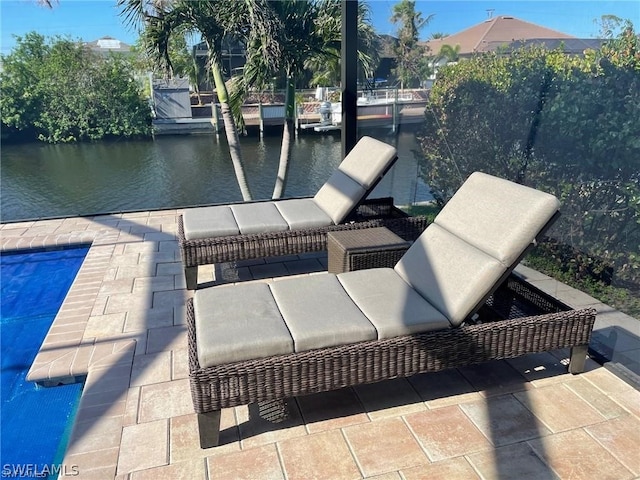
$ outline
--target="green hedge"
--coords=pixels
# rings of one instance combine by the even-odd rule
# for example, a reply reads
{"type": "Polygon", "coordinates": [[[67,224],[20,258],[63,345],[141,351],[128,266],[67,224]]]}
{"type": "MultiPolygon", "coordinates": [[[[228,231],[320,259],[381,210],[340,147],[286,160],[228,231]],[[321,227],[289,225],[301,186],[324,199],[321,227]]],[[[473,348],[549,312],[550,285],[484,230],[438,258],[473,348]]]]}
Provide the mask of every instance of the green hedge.
{"type": "Polygon", "coordinates": [[[640,120],[640,41],[629,24],[620,37],[610,41],[597,51],[587,51],[584,56],[569,56],[558,50],[551,51],[540,48],[524,48],[507,54],[500,52],[482,55],[442,68],[432,90],[419,139],[423,156],[420,160],[421,176],[430,187],[438,204],[443,205],[473,171],[482,171],[525,184],[555,194],[562,202],[561,217],[550,233],[555,240],[613,267],[613,285],[622,284],[635,295],[640,295],[640,120]]]}
{"type": "Polygon", "coordinates": [[[70,142],[118,137],[137,137],[151,135],[151,111],[132,75],[132,64],[124,57],[117,55],[103,57],[86,48],[82,43],[56,37],[48,43],[42,35],[32,32],[22,37],[17,37],[17,45],[9,55],[2,57],[3,68],[0,77],[2,92],[0,103],[3,127],[3,141],[17,138],[46,141],[51,143],[70,142]]]}

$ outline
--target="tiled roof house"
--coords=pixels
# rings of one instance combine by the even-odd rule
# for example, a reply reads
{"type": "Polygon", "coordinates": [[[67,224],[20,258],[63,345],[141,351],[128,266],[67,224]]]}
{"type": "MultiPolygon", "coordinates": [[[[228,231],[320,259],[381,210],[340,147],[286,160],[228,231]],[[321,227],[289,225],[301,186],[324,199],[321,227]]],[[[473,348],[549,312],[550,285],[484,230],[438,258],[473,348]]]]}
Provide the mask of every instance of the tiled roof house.
{"type": "MultiPolygon", "coordinates": [[[[457,49],[457,57],[461,59],[468,58],[475,54],[495,51],[502,48],[506,53],[525,46],[535,45],[544,46],[549,49],[562,48],[565,53],[577,55],[582,55],[586,49],[598,49],[604,40],[598,39],[580,39],[567,34],[508,16],[497,16],[457,33],[446,37],[425,42],[431,56],[437,56],[445,44],[457,49]]],[[[449,62],[446,58],[440,58],[434,65],[434,69],[437,73],[438,68],[449,62]]],[[[435,72],[427,81],[427,85],[431,84],[436,76],[435,72]]]]}
{"type": "Polygon", "coordinates": [[[449,45],[453,47],[459,46],[458,55],[463,58],[476,53],[493,51],[502,46],[507,46],[514,42],[526,40],[559,39],[576,39],[570,35],[508,16],[499,16],[485,21],[455,34],[440,39],[436,39],[426,42],[431,54],[437,54],[443,45],[449,45]]]}

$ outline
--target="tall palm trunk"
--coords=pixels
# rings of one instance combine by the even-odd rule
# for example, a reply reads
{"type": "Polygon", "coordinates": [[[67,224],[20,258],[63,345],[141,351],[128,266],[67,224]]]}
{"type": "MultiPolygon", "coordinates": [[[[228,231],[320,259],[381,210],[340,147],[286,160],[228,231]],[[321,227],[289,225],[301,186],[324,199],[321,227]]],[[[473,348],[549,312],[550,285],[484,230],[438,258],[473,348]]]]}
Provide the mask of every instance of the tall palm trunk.
{"type": "Polygon", "coordinates": [[[237,181],[244,201],[251,201],[252,197],[249,186],[246,179],[240,145],[239,137],[237,128],[229,102],[228,92],[221,72],[219,63],[215,59],[211,59],[211,67],[215,83],[216,91],[221,108],[221,112],[223,119],[225,132],[229,148],[231,158],[237,181]]]}
{"type": "Polygon", "coordinates": [[[272,197],[274,199],[280,199],[286,186],[290,161],[291,151],[294,138],[295,96],[295,82],[291,75],[287,79],[285,101],[285,120],[278,170],[277,176],[272,197]]]}

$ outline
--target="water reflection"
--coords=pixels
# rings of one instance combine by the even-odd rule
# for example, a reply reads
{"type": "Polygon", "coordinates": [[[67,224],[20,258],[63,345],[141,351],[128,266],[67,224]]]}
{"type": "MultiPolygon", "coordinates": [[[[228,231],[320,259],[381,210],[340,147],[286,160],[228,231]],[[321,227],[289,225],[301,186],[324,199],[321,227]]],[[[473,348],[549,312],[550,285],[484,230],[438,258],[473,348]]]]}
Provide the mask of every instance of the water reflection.
{"type": "MultiPolygon", "coordinates": [[[[242,197],[236,181],[224,136],[199,135],[195,136],[167,136],[145,141],[100,142],[76,145],[58,145],[36,144],[2,146],[1,217],[2,222],[37,218],[158,209],[241,201],[242,197]]],[[[290,174],[285,197],[313,195],[340,163],[340,135],[302,135],[296,139],[292,154],[290,174]]],[[[374,192],[374,196],[393,196],[398,204],[430,200],[428,189],[417,177],[417,166],[411,150],[416,147],[413,132],[402,132],[397,137],[374,135],[382,140],[397,145],[400,160],[374,192]]],[[[275,180],[280,149],[280,135],[245,137],[241,139],[247,177],[255,199],[265,199],[271,196],[275,180]]]]}

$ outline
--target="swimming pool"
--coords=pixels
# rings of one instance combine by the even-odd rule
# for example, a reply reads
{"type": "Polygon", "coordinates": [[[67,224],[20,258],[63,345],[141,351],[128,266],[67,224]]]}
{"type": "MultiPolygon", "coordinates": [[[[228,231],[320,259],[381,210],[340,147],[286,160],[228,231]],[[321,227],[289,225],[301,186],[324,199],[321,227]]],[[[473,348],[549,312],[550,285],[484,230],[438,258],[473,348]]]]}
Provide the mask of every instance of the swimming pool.
{"type": "Polygon", "coordinates": [[[27,373],[88,251],[88,247],[82,247],[56,250],[3,253],[0,257],[1,274],[0,278],[1,298],[0,306],[1,376],[1,455],[3,476],[15,468],[30,466],[40,472],[61,463],[83,386],[78,384],[49,388],[40,387],[26,380],[27,373]]]}

